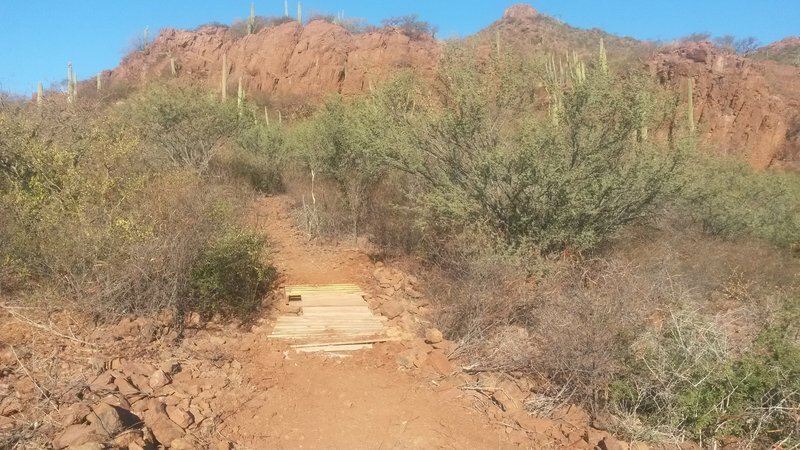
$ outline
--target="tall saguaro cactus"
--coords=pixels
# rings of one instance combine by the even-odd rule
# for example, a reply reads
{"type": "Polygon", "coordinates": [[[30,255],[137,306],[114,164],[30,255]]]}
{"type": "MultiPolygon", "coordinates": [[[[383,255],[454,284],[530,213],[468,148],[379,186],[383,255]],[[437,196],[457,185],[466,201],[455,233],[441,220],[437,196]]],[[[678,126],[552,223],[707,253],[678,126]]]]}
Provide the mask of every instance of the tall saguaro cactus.
{"type": "Polygon", "coordinates": [[[43,98],[44,94],[43,89],[43,85],[40,81],[37,86],[37,107],[41,108],[43,104],[43,98]]]}
{"type": "Polygon", "coordinates": [[[242,77],[240,76],[238,81],[237,98],[237,105],[239,113],[240,116],[242,113],[243,108],[244,104],[245,94],[242,83],[242,77]]]}
{"type": "Polygon", "coordinates": [[[299,0],[298,0],[297,11],[297,19],[299,24],[302,25],[302,13],[301,4],[299,0]]]}
{"type": "Polygon", "coordinates": [[[250,11],[250,15],[248,21],[248,34],[254,34],[255,32],[255,8],[254,1],[251,1],[250,11]]]}
{"type": "Polygon", "coordinates": [[[75,86],[73,82],[73,70],[72,63],[68,61],[68,68],[67,91],[67,99],[68,103],[73,103],[75,99],[75,86]]]}
{"type": "Polygon", "coordinates": [[[227,57],[227,53],[223,53],[222,70],[222,75],[221,88],[222,98],[223,102],[227,100],[227,84],[228,70],[227,57]]]}
{"type": "Polygon", "coordinates": [[[687,88],[688,94],[687,98],[688,106],[688,114],[687,118],[688,118],[689,129],[692,134],[695,130],[694,114],[693,107],[693,95],[694,85],[693,78],[689,78],[688,81],[688,90],[687,88]]]}
{"type": "Polygon", "coordinates": [[[599,60],[599,64],[600,70],[604,72],[604,73],[608,72],[608,63],[607,56],[604,44],[604,41],[601,37],[600,41],[599,60]]]}
{"type": "Polygon", "coordinates": [[[176,63],[174,57],[170,56],[170,69],[172,77],[177,77],[177,72],[176,63]]]}
{"type": "Polygon", "coordinates": [[[288,0],[284,0],[284,5],[285,17],[289,17],[289,11],[288,4],[288,0]]]}
{"type": "Polygon", "coordinates": [[[98,73],[96,76],[96,86],[97,92],[100,92],[102,89],[102,78],[101,73],[98,73]]]}

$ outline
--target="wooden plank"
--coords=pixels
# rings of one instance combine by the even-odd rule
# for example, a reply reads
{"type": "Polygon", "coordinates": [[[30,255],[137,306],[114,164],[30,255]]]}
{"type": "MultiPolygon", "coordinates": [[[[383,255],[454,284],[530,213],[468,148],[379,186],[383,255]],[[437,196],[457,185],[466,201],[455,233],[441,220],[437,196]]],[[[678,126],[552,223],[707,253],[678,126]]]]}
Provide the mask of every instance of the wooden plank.
{"type": "Polygon", "coordinates": [[[316,346],[329,345],[339,345],[362,344],[369,344],[392,341],[399,341],[400,339],[396,338],[382,337],[384,338],[379,338],[360,340],[345,341],[333,342],[317,343],[311,344],[297,344],[290,346],[293,348],[300,348],[316,346]]]}
{"type": "Polygon", "coordinates": [[[364,349],[369,349],[373,347],[373,345],[369,343],[363,344],[354,344],[332,345],[325,345],[311,346],[299,348],[294,348],[299,352],[308,352],[323,351],[327,352],[340,351],[352,351],[364,349]]]}

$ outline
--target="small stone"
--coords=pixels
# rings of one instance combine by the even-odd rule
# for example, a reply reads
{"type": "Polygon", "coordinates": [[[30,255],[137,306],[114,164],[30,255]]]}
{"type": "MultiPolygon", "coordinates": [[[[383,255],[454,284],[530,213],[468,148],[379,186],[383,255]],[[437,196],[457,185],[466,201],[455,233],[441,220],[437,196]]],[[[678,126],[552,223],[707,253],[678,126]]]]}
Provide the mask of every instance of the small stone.
{"type": "Polygon", "coordinates": [[[402,367],[406,369],[411,369],[415,367],[415,352],[412,350],[406,350],[397,355],[396,362],[402,367]]]}
{"type": "Polygon", "coordinates": [[[138,394],[141,391],[134,386],[125,378],[114,378],[114,385],[118,388],[119,392],[126,396],[138,394]]]}
{"type": "Polygon", "coordinates": [[[427,362],[436,372],[442,375],[446,375],[452,371],[452,366],[447,357],[443,352],[437,350],[432,352],[428,355],[427,362]]]}
{"type": "Polygon", "coordinates": [[[381,314],[385,316],[389,319],[393,319],[401,315],[406,310],[399,302],[395,301],[389,301],[384,303],[383,303],[380,310],[381,314]]]}
{"type": "Polygon", "coordinates": [[[152,408],[144,413],[144,423],[151,429],[154,436],[157,441],[162,444],[169,445],[171,442],[184,436],[185,431],[168,417],[162,404],[160,407],[154,409],[152,408]]]}
{"type": "Polygon", "coordinates": [[[434,328],[430,328],[426,330],[425,341],[430,344],[435,344],[443,342],[443,336],[440,330],[434,328]]]}
{"type": "Polygon", "coordinates": [[[180,363],[173,361],[165,361],[160,364],[159,369],[168,375],[173,375],[180,372],[181,368],[180,363]]]}
{"type": "Polygon", "coordinates": [[[18,413],[22,411],[22,405],[19,400],[10,396],[8,396],[0,402],[0,416],[8,417],[18,413]]]}
{"type": "Polygon", "coordinates": [[[62,415],[61,422],[62,427],[67,427],[85,420],[83,419],[93,411],[85,404],[81,403],[75,403],[64,408],[60,411],[62,415]]]}
{"type": "Polygon", "coordinates": [[[122,339],[128,337],[138,334],[139,330],[139,325],[134,321],[126,317],[121,320],[111,331],[112,336],[118,339],[122,339]]]}
{"type": "Polygon", "coordinates": [[[422,294],[411,287],[409,286],[410,287],[406,287],[405,292],[410,298],[414,299],[418,299],[423,297],[423,294],[422,294]]]}
{"type": "Polygon", "coordinates": [[[149,382],[149,386],[154,389],[160,388],[170,383],[170,379],[169,379],[168,375],[161,370],[155,370],[150,376],[149,382]]]}
{"type": "Polygon", "coordinates": [[[153,389],[149,385],[149,381],[148,377],[138,374],[132,374],[130,377],[132,383],[136,387],[142,392],[148,393],[148,394],[153,392],[153,389]]]}
{"type": "Polygon", "coordinates": [[[130,448],[131,444],[140,445],[140,446],[144,444],[144,438],[143,434],[141,430],[132,429],[120,434],[113,439],[113,444],[119,447],[124,448],[130,448]]]}
{"type": "Polygon", "coordinates": [[[200,448],[191,441],[192,440],[185,438],[180,438],[172,441],[169,447],[174,450],[195,450],[200,448]]]}
{"type": "Polygon", "coordinates": [[[157,368],[151,364],[144,362],[137,362],[133,361],[123,360],[122,366],[122,370],[125,374],[129,375],[136,374],[144,376],[150,376],[157,368]]]}
{"type": "Polygon", "coordinates": [[[104,450],[105,446],[102,444],[98,442],[88,442],[90,443],[86,443],[76,446],[71,446],[70,445],[69,450],[104,450]]]}
{"type": "Polygon", "coordinates": [[[72,446],[78,446],[87,443],[101,441],[102,439],[97,435],[93,426],[88,424],[78,424],[74,425],[70,425],[53,440],[52,444],[54,448],[60,450],[72,446]]]}
{"type": "Polygon", "coordinates": [[[518,403],[509,395],[502,389],[498,389],[492,393],[492,399],[506,412],[513,412],[521,409],[521,405],[518,403]]]}
{"type": "Polygon", "coordinates": [[[87,421],[94,426],[95,431],[99,435],[107,437],[112,437],[124,429],[125,425],[122,419],[119,408],[104,403],[100,403],[93,408],[91,413],[87,416],[87,421]]]}
{"type": "Polygon", "coordinates": [[[194,423],[194,419],[190,413],[183,410],[176,406],[168,405],[166,407],[166,412],[170,419],[178,425],[185,429],[194,423]]]}

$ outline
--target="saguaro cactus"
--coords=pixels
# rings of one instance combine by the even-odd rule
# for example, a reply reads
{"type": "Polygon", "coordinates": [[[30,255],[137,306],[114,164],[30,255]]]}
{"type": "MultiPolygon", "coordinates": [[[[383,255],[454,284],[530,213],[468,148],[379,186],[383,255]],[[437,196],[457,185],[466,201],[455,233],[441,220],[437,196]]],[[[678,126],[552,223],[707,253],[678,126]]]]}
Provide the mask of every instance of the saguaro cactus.
{"type": "Polygon", "coordinates": [[[176,63],[174,57],[170,56],[170,65],[171,75],[174,77],[178,76],[177,75],[176,63]]]}
{"type": "Polygon", "coordinates": [[[67,91],[67,99],[68,103],[73,103],[75,95],[74,89],[75,87],[73,83],[73,70],[72,63],[68,61],[68,68],[67,91]]]}
{"type": "Polygon", "coordinates": [[[286,0],[284,1],[285,17],[289,17],[289,11],[288,4],[288,0],[286,0]]]}
{"type": "Polygon", "coordinates": [[[222,79],[221,84],[222,100],[225,101],[227,100],[227,82],[228,72],[227,57],[227,53],[223,53],[222,70],[222,79]]]}
{"type": "Polygon", "coordinates": [[[98,73],[96,76],[96,86],[97,92],[100,92],[102,89],[102,78],[101,73],[98,73]]]}
{"type": "Polygon", "coordinates": [[[248,34],[253,34],[255,31],[255,10],[254,1],[251,1],[250,14],[248,21],[248,34]]]}
{"type": "Polygon", "coordinates": [[[238,81],[237,98],[237,105],[239,110],[239,114],[241,115],[245,97],[245,94],[242,83],[242,77],[240,76],[238,81]]]}
{"type": "Polygon", "coordinates": [[[693,107],[693,93],[694,85],[693,78],[689,78],[688,81],[688,90],[687,88],[688,94],[687,98],[688,106],[688,114],[687,118],[688,118],[689,129],[692,134],[695,130],[695,125],[693,107]]]}
{"type": "Polygon", "coordinates": [[[299,0],[298,0],[297,13],[297,19],[299,24],[302,25],[302,13],[301,4],[299,0]]]}
{"type": "Polygon", "coordinates": [[[264,108],[264,112],[266,124],[268,127],[270,124],[269,116],[267,107],[265,104],[264,108]]]}
{"type": "Polygon", "coordinates": [[[603,39],[601,37],[600,42],[599,59],[598,59],[600,70],[605,73],[608,72],[608,65],[607,56],[605,48],[603,39]]]}
{"type": "Polygon", "coordinates": [[[40,81],[37,86],[37,105],[40,109],[41,108],[43,104],[43,85],[40,81]]]}

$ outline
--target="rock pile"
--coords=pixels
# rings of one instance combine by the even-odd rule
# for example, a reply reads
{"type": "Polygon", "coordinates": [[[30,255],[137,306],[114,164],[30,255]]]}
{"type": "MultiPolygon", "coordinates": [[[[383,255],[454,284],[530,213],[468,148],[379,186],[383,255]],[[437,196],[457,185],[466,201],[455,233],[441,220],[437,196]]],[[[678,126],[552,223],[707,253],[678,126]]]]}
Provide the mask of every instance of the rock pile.
{"type": "Polygon", "coordinates": [[[227,372],[230,368],[238,366],[238,362],[228,363],[224,368],[202,367],[202,372],[184,367],[179,361],[167,360],[156,366],[146,362],[117,358],[106,363],[102,372],[88,382],[81,396],[83,400],[62,410],[62,425],[64,429],[53,441],[54,448],[59,449],[81,446],[85,448],[103,448],[142,449],[160,445],[166,448],[187,449],[207,447],[208,442],[201,442],[197,436],[209,436],[218,419],[214,406],[218,401],[224,401],[222,392],[231,381],[227,372]]]}
{"type": "Polygon", "coordinates": [[[379,262],[373,274],[378,286],[379,295],[367,297],[371,307],[389,319],[389,326],[394,326],[401,330],[403,337],[412,338],[416,336],[424,326],[429,324],[426,318],[427,313],[430,312],[430,303],[418,289],[418,281],[415,276],[407,274],[396,268],[387,268],[384,264],[379,262]]]}

